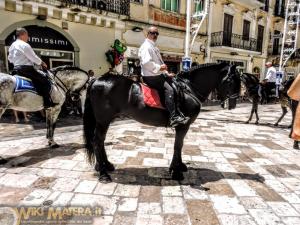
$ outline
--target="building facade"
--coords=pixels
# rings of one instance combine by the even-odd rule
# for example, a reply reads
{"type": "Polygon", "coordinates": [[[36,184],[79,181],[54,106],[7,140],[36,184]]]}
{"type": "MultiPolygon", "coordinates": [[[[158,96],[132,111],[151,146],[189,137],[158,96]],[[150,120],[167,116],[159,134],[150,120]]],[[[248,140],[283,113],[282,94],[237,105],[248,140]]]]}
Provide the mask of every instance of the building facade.
{"type": "Polygon", "coordinates": [[[125,23],[121,21],[129,16],[129,1],[123,0],[107,1],[105,5],[95,4],[95,1],[78,1],[74,0],[66,1],[47,0],[29,1],[22,1],[0,0],[0,71],[7,72],[11,67],[7,60],[8,49],[10,45],[15,39],[15,29],[18,27],[24,27],[28,29],[30,38],[29,42],[40,57],[51,67],[68,64],[78,66],[86,70],[93,69],[96,75],[100,75],[107,71],[109,67],[104,54],[110,47],[116,38],[121,38],[121,34],[124,29],[125,23]],[[123,4],[122,8],[119,6],[123,4]]]}
{"type": "MultiPolygon", "coordinates": [[[[287,0],[275,0],[271,2],[271,4],[273,12],[270,19],[271,20],[271,24],[269,36],[268,53],[268,61],[270,61],[274,63],[272,64],[279,66],[281,49],[282,47],[282,41],[284,26],[287,0]]],[[[285,68],[285,73],[286,71],[287,76],[294,76],[300,73],[300,36],[298,33],[297,49],[298,49],[288,62],[285,68]]]]}
{"type": "MultiPolygon", "coordinates": [[[[182,0],[132,0],[130,8],[130,18],[126,22],[126,29],[123,35],[123,39],[128,46],[128,50],[126,54],[128,62],[131,63],[137,59],[138,48],[143,42],[146,36],[146,30],[151,25],[158,26],[160,34],[157,43],[158,46],[161,51],[164,62],[167,64],[171,72],[179,72],[181,61],[184,54],[185,29],[186,25],[186,1],[182,0]]],[[[207,39],[207,25],[206,25],[201,28],[191,53],[195,62],[200,63],[205,63],[205,55],[203,50],[205,47],[207,39]]],[[[202,0],[201,3],[194,4],[192,8],[193,13],[202,9],[202,0]]],[[[124,62],[125,68],[126,66],[126,62],[124,62]]],[[[197,18],[193,21],[196,22],[197,18]]],[[[207,19],[205,23],[207,24],[207,19]]]]}
{"type": "MultiPolygon", "coordinates": [[[[184,53],[184,48],[186,17],[186,0],[180,0],[80,0],[0,0],[0,71],[8,71],[11,65],[7,62],[7,51],[9,46],[15,38],[14,33],[15,29],[21,26],[27,28],[31,37],[30,43],[35,50],[50,67],[68,64],[79,66],[86,70],[93,69],[98,76],[109,70],[109,65],[106,60],[105,53],[113,43],[115,39],[119,39],[129,47],[125,53],[125,59],[118,69],[126,74],[130,65],[138,62],[138,49],[146,37],[146,30],[151,25],[158,26],[160,33],[157,44],[161,51],[164,60],[172,72],[178,72],[180,68],[180,63],[184,53]]],[[[281,49],[281,39],[284,22],[286,0],[210,0],[209,5],[209,13],[204,22],[197,37],[192,50],[193,62],[202,63],[225,61],[235,63],[240,71],[259,74],[261,78],[264,77],[266,61],[271,61],[275,64],[279,64],[279,56],[281,49]]],[[[299,59],[299,54],[295,54],[288,64],[286,70],[288,74],[296,74],[300,72],[299,59]]],[[[196,14],[203,9],[203,0],[197,0],[192,5],[192,12],[196,14]]],[[[195,17],[192,20],[192,27],[199,22],[199,18],[195,17]]],[[[297,44],[300,46],[300,39],[297,44]]]]}

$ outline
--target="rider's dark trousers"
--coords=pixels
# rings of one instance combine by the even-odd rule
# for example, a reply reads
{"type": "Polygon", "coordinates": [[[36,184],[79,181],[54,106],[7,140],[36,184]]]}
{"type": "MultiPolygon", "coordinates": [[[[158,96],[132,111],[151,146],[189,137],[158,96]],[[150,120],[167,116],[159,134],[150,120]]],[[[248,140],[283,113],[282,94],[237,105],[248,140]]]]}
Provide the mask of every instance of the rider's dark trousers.
{"type": "Polygon", "coordinates": [[[267,97],[271,96],[272,93],[271,93],[273,89],[277,88],[276,87],[276,83],[274,82],[267,82],[265,85],[265,92],[266,90],[267,97]]]}
{"type": "Polygon", "coordinates": [[[175,99],[175,95],[174,90],[170,84],[172,78],[166,77],[163,75],[158,75],[156,76],[143,76],[143,81],[150,87],[156,89],[160,92],[163,92],[164,94],[165,103],[166,107],[169,112],[171,116],[174,116],[176,114],[175,99]]]}
{"type": "Polygon", "coordinates": [[[40,73],[32,66],[27,66],[23,65],[25,66],[15,66],[14,68],[14,72],[21,76],[31,79],[38,93],[43,96],[45,106],[51,102],[50,92],[51,90],[51,86],[45,74],[40,73]]]}

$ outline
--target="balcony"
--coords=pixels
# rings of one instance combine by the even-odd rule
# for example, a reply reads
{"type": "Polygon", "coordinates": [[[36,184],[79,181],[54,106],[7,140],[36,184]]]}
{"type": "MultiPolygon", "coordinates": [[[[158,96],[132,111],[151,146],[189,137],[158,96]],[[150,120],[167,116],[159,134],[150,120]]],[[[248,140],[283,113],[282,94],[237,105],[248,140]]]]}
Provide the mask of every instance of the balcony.
{"type": "Polygon", "coordinates": [[[104,11],[115,13],[120,15],[124,15],[129,16],[130,14],[130,0],[43,0],[44,3],[49,4],[57,4],[58,3],[60,7],[68,7],[75,6],[79,11],[81,7],[86,7],[89,9],[99,10],[99,12],[104,11]]]}
{"type": "Polygon", "coordinates": [[[221,46],[234,48],[258,52],[262,52],[262,40],[258,41],[257,39],[251,38],[246,38],[242,36],[244,35],[234,34],[233,33],[227,34],[226,32],[220,31],[222,32],[216,32],[211,34],[211,47],[219,47],[221,46]]]}
{"type": "Polygon", "coordinates": [[[186,23],[186,17],[183,15],[178,13],[165,11],[165,10],[158,9],[152,6],[150,6],[149,9],[149,19],[159,23],[166,24],[167,26],[174,27],[181,29],[185,29],[186,23]]]}

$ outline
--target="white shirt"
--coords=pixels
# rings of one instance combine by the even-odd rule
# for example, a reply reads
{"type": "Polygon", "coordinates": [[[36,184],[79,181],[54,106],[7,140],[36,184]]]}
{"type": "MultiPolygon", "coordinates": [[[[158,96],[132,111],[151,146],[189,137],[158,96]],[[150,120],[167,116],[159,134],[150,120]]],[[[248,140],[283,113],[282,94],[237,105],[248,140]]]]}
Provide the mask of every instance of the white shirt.
{"type": "Polygon", "coordinates": [[[267,73],[265,79],[267,79],[267,82],[276,82],[276,70],[273,66],[269,68],[268,67],[267,73]]]}
{"type": "Polygon", "coordinates": [[[17,40],[13,42],[9,49],[9,52],[8,59],[14,66],[29,65],[31,66],[35,64],[37,65],[41,65],[42,61],[35,53],[29,44],[19,39],[17,39],[17,40]]]}
{"type": "Polygon", "coordinates": [[[155,43],[151,40],[147,38],[144,42],[139,49],[138,55],[140,60],[141,66],[141,72],[143,76],[152,76],[159,75],[163,72],[160,71],[160,66],[164,63],[161,56],[159,49],[155,46],[155,43]]]}

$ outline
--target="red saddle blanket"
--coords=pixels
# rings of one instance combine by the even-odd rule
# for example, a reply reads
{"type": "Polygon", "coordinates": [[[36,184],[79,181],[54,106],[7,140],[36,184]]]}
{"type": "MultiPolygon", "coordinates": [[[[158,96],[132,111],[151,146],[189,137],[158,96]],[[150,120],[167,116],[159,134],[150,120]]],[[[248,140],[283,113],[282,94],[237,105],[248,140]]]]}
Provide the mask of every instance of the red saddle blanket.
{"type": "Polygon", "coordinates": [[[157,108],[164,109],[164,108],[161,103],[159,95],[157,90],[151,88],[143,84],[141,84],[141,86],[143,94],[144,102],[147,106],[157,108]]]}

